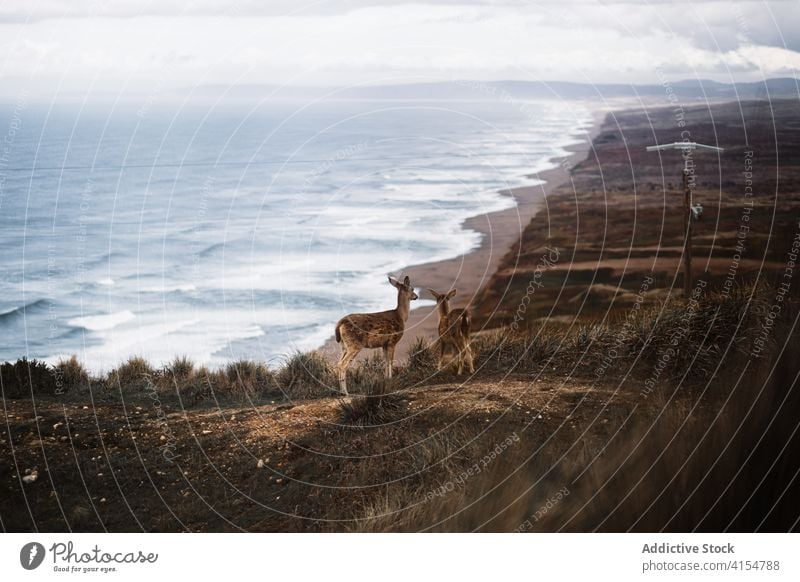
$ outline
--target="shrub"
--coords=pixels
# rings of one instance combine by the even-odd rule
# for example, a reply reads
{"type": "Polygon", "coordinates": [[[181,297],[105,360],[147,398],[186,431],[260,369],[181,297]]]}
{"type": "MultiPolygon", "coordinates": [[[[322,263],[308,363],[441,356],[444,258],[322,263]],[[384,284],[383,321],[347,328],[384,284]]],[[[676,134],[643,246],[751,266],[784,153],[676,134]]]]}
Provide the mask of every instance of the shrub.
{"type": "Polygon", "coordinates": [[[413,385],[423,383],[433,379],[438,373],[437,343],[428,341],[424,338],[416,337],[409,348],[407,366],[399,376],[399,383],[403,385],[413,385]]]}
{"type": "Polygon", "coordinates": [[[217,396],[229,396],[240,401],[251,401],[259,398],[265,393],[276,389],[275,377],[266,365],[246,360],[240,360],[227,365],[224,374],[215,375],[205,372],[205,385],[214,390],[217,396]]]}
{"type": "Polygon", "coordinates": [[[76,391],[84,387],[88,387],[90,383],[90,379],[88,374],[75,355],[66,360],[62,359],[55,365],[55,371],[57,390],[62,391],[76,391]]]}
{"type": "Polygon", "coordinates": [[[385,378],[386,372],[386,367],[385,360],[382,354],[376,353],[367,359],[350,366],[347,383],[348,392],[352,394],[368,394],[375,383],[385,378]]]}
{"type": "Polygon", "coordinates": [[[5,362],[0,367],[0,383],[2,387],[3,393],[6,398],[23,398],[33,395],[51,395],[56,394],[57,386],[54,372],[45,362],[35,359],[29,360],[23,358],[13,363],[5,362]]]}
{"type": "Polygon", "coordinates": [[[187,356],[178,356],[173,359],[171,363],[167,365],[165,369],[166,375],[179,384],[189,379],[192,375],[194,364],[187,356]]]}
{"type": "Polygon", "coordinates": [[[145,359],[138,356],[130,358],[125,362],[109,373],[107,380],[109,388],[128,389],[140,388],[144,385],[153,380],[156,375],[155,371],[145,359]]]}
{"type": "Polygon", "coordinates": [[[329,362],[318,352],[302,353],[298,352],[291,356],[277,374],[277,384],[286,396],[292,399],[302,399],[317,398],[329,395],[333,392],[338,392],[338,381],[329,362]]]}
{"type": "Polygon", "coordinates": [[[362,395],[357,395],[340,403],[340,421],[342,425],[350,427],[376,426],[399,420],[407,404],[407,399],[401,394],[391,391],[392,382],[382,377],[375,377],[369,384],[364,386],[366,393],[362,395]]]}

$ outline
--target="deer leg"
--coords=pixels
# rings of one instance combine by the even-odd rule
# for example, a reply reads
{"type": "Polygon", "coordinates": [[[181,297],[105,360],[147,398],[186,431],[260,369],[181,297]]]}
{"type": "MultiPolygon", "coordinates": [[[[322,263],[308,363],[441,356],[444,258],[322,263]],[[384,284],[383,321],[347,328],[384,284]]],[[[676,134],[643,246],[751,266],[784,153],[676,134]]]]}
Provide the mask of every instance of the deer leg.
{"type": "Polygon", "coordinates": [[[384,353],[384,357],[386,362],[386,377],[390,379],[392,378],[393,364],[395,349],[396,346],[392,345],[391,346],[387,346],[383,348],[384,353]]]}
{"type": "Polygon", "coordinates": [[[350,364],[360,351],[359,348],[344,347],[342,355],[337,366],[339,378],[340,390],[344,395],[349,395],[346,386],[346,376],[347,370],[350,364]]]}
{"type": "Polygon", "coordinates": [[[465,350],[466,352],[468,369],[470,374],[474,374],[475,370],[474,365],[474,361],[470,343],[467,341],[465,350]]]}
{"type": "Polygon", "coordinates": [[[459,341],[456,345],[457,353],[457,374],[460,375],[463,373],[464,356],[463,343],[459,341]]]}
{"type": "Polygon", "coordinates": [[[450,345],[449,341],[444,338],[440,338],[440,351],[438,364],[438,368],[441,372],[450,362],[446,358],[447,353],[449,349],[450,345]]]}

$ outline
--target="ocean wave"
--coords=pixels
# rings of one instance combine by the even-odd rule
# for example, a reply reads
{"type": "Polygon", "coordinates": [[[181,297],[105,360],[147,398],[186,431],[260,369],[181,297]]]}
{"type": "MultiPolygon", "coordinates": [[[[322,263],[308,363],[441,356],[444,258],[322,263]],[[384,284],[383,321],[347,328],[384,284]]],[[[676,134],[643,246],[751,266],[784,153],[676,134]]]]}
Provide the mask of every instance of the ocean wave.
{"type": "Polygon", "coordinates": [[[184,293],[193,292],[197,290],[196,285],[189,283],[174,283],[172,284],[166,284],[158,286],[149,286],[141,288],[141,291],[147,293],[158,293],[162,294],[175,292],[184,293]]]}
{"type": "Polygon", "coordinates": [[[69,320],[68,324],[74,327],[84,328],[89,331],[102,331],[112,329],[135,318],[135,314],[129,310],[126,310],[113,313],[84,316],[69,320]]]}
{"type": "Polygon", "coordinates": [[[9,322],[21,317],[28,313],[39,313],[47,309],[50,301],[46,299],[38,299],[2,313],[0,313],[0,324],[9,322]]]}
{"type": "Polygon", "coordinates": [[[209,245],[197,253],[197,257],[205,258],[210,256],[220,250],[224,249],[229,242],[220,242],[209,245]]]}

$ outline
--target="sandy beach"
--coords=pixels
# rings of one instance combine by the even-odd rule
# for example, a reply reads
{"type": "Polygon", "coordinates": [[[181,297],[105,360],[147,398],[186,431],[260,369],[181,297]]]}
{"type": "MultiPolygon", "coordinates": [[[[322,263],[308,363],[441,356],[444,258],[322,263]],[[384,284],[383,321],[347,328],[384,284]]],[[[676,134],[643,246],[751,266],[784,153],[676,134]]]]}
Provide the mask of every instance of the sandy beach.
{"type": "MultiPolygon", "coordinates": [[[[542,184],[514,188],[502,192],[515,198],[516,205],[508,209],[473,217],[465,221],[464,228],[480,232],[483,236],[480,246],[468,253],[447,260],[408,266],[398,275],[408,275],[423,299],[433,299],[426,288],[442,291],[457,288],[458,294],[452,301],[452,307],[467,307],[497,269],[502,259],[517,242],[524,229],[538,212],[543,209],[546,198],[559,187],[570,179],[570,170],[578,163],[584,160],[593,140],[598,134],[607,113],[606,108],[599,107],[594,110],[592,127],[582,136],[582,141],[567,148],[569,155],[554,160],[555,168],[527,176],[532,180],[543,180],[542,184]]],[[[437,336],[438,317],[435,306],[422,306],[411,311],[404,336],[399,344],[396,356],[398,360],[405,358],[409,348],[416,337],[424,337],[434,341],[437,336]]],[[[342,350],[332,336],[320,350],[326,356],[337,359],[342,350]]],[[[358,358],[368,358],[373,350],[364,350],[358,358]]],[[[390,302],[387,298],[387,310],[390,302]]]]}

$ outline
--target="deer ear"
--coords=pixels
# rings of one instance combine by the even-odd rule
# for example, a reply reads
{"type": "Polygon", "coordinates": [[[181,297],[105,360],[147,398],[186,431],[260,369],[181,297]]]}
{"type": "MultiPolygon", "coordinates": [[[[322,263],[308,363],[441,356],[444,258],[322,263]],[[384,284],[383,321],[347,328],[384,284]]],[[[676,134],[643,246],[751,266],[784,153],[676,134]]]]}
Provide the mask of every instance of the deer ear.
{"type": "Polygon", "coordinates": [[[411,286],[410,278],[409,276],[405,276],[404,281],[404,283],[403,283],[406,288],[410,288],[411,286]]]}
{"type": "Polygon", "coordinates": [[[451,298],[457,294],[457,289],[452,289],[452,290],[448,292],[447,297],[448,299],[451,298]]]}
{"type": "Polygon", "coordinates": [[[427,291],[436,298],[438,299],[440,296],[436,291],[431,288],[427,288],[427,291]]]}
{"type": "Polygon", "coordinates": [[[388,279],[391,285],[395,286],[393,287],[398,287],[400,284],[398,280],[391,276],[388,276],[388,279]]]}

